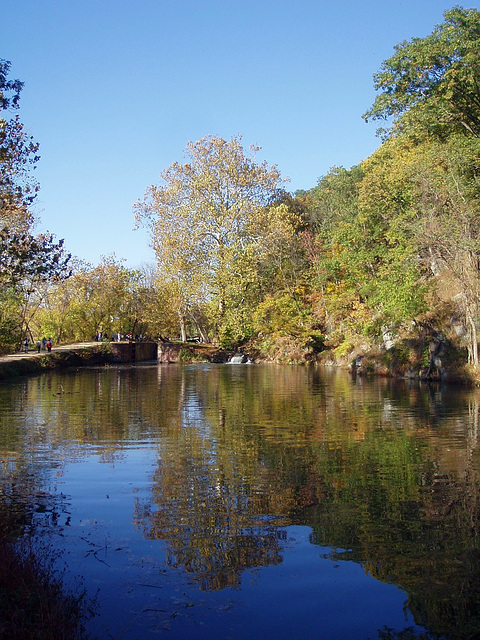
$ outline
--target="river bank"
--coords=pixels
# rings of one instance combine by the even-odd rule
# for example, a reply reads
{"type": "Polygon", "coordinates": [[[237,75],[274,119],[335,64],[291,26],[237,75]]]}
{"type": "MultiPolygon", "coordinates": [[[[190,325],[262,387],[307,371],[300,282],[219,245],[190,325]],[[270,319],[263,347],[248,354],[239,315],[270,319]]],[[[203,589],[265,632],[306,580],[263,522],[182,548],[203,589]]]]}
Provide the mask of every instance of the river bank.
{"type": "Polygon", "coordinates": [[[157,343],[151,342],[116,342],[110,343],[84,342],[75,344],[60,345],[50,352],[45,351],[24,353],[17,353],[6,355],[0,357],[0,381],[9,378],[42,372],[42,371],[60,368],[102,365],[117,363],[130,363],[157,359],[157,343]]]}
{"type": "Polygon", "coordinates": [[[0,356],[0,381],[20,376],[39,373],[49,370],[60,368],[102,365],[139,362],[156,360],[160,363],[199,362],[225,363],[236,353],[232,351],[221,350],[214,346],[195,343],[115,342],[84,342],[75,344],[59,345],[50,352],[33,352],[25,353],[21,352],[0,356]]]}
{"type": "Polygon", "coordinates": [[[225,363],[242,354],[247,361],[289,365],[310,365],[348,370],[352,375],[426,380],[437,382],[446,382],[470,386],[480,386],[480,380],[474,369],[467,364],[465,353],[455,345],[446,341],[440,343],[440,348],[432,341],[404,342],[387,350],[353,350],[346,354],[338,354],[335,349],[326,349],[318,353],[290,341],[277,339],[267,346],[253,341],[238,351],[222,349],[210,344],[165,342],[86,342],[56,346],[51,352],[22,352],[0,356],[0,381],[16,377],[59,368],[93,366],[156,360],[159,364],[204,362],[225,363]]]}
{"type": "Polygon", "coordinates": [[[37,373],[47,370],[63,367],[103,364],[107,363],[110,356],[107,345],[91,342],[93,343],[81,343],[70,345],[60,345],[50,352],[36,352],[8,354],[0,357],[0,381],[19,376],[37,373]]]}

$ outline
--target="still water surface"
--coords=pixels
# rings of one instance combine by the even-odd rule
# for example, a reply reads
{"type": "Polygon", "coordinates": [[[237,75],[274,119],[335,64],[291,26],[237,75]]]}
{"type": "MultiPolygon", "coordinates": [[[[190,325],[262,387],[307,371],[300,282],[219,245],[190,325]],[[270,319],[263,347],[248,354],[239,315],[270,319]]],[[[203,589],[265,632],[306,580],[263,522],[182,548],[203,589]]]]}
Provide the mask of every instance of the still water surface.
{"type": "Polygon", "coordinates": [[[142,365],[57,371],[0,385],[0,425],[1,495],[45,543],[53,543],[68,568],[67,576],[82,576],[90,594],[98,593],[98,612],[88,625],[95,637],[133,640],[153,637],[191,640],[372,639],[404,638],[403,630],[412,627],[414,638],[426,632],[454,639],[480,637],[479,468],[478,426],[480,394],[476,391],[381,380],[353,379],[346,374],[308,368],[253,365],[142,365]]]}

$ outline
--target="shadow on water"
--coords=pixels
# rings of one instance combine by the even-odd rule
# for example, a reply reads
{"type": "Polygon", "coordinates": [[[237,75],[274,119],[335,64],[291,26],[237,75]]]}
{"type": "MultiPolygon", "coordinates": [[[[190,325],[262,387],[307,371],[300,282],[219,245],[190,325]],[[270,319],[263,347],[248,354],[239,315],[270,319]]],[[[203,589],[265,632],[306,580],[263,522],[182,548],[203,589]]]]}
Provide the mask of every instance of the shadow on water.
{"type": "MultiPolygon", "coordinates": [[[[40,528],[58,533],[75,564],[75,544],[86,537],[95,558],[133,583],[159,578],[159,565],[173,593],[183,592],[184,626],[218,622],[228,608],[228,630],[220,624],[219,636],[243,637],[248,620],[227,607],[233,599],[237,610],[247,606],[261,638],[289,637],[290,619],[285,618],[285,630],[272,632],[272,619],[257,601],[271,601],[305,625],[304,637],[317,637],[318,624],[304,622],[321,600],[328,601],[334,584],[341,602],[350,602],[357,618],[341,636],[340,619],[332,610],[323,638],[356,637],[363,616],[376,622],[379,605],[352,593],[352,583],[367,591],[381,584],[400,588],[409,618],[404,625],[379,622],[376,634],[383,639],[425,637],[474,638],[480,629],[479,478],[478,428],[480,397],[476,391],[381,380],[353,379],[341,373],[298,367],[188,365],[104,368],[47,374],[0,387],[0,452],[4,465],[2,499],[19,501],[24,493],[34,503],[32,521],[40,528]],[[101,538],[128,541],[114,547],[113,558],[100,555],[101,538]],[[154,558],[147,569],[146,552],[154,558]],[[16,491],[27,483],[31,489],[16,491]]],[[[156,627],[173,629],[171,595],[157,609],[156,627]]],[[[96,583],[108,584],[108,570],[98,561],[90,579],[96,583]]]]}

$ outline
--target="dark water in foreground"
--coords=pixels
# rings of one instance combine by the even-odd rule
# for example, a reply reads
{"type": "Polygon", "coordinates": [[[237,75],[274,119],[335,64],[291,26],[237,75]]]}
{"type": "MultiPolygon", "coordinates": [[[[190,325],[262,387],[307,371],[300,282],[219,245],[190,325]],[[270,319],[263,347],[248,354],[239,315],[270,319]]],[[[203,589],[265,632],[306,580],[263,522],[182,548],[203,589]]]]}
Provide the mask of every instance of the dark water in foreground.
{"type": "Polygon", "coordinates": [[[381,380],[355,380],[345,374],[298,367],[272,367],[256,365],[151,365],[58,371],[0,385],[0,500],[7,502],[42,539],[61,551],[70,575],[82,576],[90,593],[98,593],[98,614],[89,627],[97,637],[129,640],[147,638],[239,640],[406,638],[400,632],[411,626],[419,638],[424,631],[454,639],[480,637],[480,465],[478,439],[480,393],[452,387],[438,388],[381,380]]]}

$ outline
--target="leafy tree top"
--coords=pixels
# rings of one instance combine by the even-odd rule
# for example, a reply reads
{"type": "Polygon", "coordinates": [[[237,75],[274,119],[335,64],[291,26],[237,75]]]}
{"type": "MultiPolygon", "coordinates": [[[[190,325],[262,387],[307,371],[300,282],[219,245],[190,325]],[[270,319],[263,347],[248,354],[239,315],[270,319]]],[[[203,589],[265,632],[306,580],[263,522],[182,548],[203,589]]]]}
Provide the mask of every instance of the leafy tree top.
{"type": "Polygon", "coordinates": [[[245,153],[239,136],[226,141],[217,136],[208,136],[199,141],[188,143],[186,151],[187,162],[183,164],[175,162],[161,174],[161,184],[148,187],[143,202],[138,202],[134,207],[137,224],[145,222],[150,225],[152,233],[152,244],[156,252],[160,267],[166,272],[180,273],[188,270],[188,280],[203,267],[217,271],[225,266],[230,252],[242,251],[250,238],[256,235],[265,227],[265,211],[267,207],[280,200],[284,193],[280,174],[276,167],[256,162],[254,155],[259,147],[250,147],[250,154],[245,153]]]}
{"type": "Polygon", "coordinates": [[[35,283],[57,281],[68,278],[71,274],[69,264],[71,255],[66,253],[63,239],[57,242],[53,234],[46,234],[40,233],[35,236],[28,232],[24,233],[12,231],[4,227],[0,232],[0,282],[2,286],[22,286],[26,283],[35,282],[35,283]]]}
{"type": "Polygon", "coordinates": [[[24,232],[31,227],[34,221],[33,216],[29,208],[36,196],[39,188],[30,171],[35,166],[39,159],[38,153],[38,144],[25,131],[18,114],[12,115],[12,110],[18,110],[20,95],[23,85],[22,81],[8,79],[11,63],[0,58],[0,220],[2,224],[20,231],[24,232]]]}
{"type": "MultiPolygon", "coordinates": [[[[480,12],[475,9],[466,9],[458,6],[444,13],[445,22],[436,26],[432,34],[424,38],[415,38],[398,44],[392,57],[383,62],[379,72],[374,75],[374,88],[380,92],[373,105],[363,116],[365,120],[393,118],[394,123],[393,131],[415,133],[420,131],[442,137],[454,131],[461,131],[480,137],[480,12]]],[[[392,131],[380,129],[379,134],[390,135],[392,131]]]]}
{"type": "Polygon", "coordinates": [[[18,108],[19,104],[20,93],[23,87],[23,83],[17,79],[13,80],[8,80],[8,74],[11,66],[10,62],[0,59],[0,110],[6,110],[10,108],[18,108]]]}

